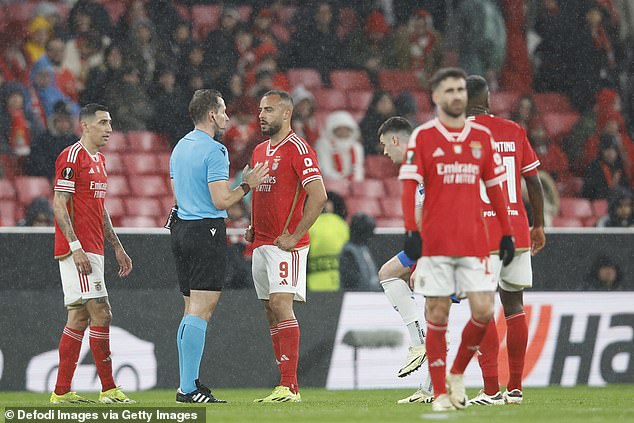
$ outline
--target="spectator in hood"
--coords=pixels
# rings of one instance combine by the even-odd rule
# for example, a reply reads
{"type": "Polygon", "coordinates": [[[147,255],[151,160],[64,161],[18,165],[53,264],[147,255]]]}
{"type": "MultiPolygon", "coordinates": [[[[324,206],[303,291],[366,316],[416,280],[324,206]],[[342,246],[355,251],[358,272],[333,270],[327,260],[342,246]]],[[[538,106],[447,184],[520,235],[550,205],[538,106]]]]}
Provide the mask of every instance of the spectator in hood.
{"type": "Polygon", "coordinates": [[[43,108],[47,118],[52,114],[55,104],[59,101],[65,102],[68,106],[72,114],[77,115],[79,112],[79,105],[63,94],[57,85],[54,68],[48,60],[42,60],[33,65],[31,73],[31,84],[35,91],[43,108]]]}
{"type": "Polygon", "coordinates": [[[299,85],[293,90],[292,95],[294,106],[292,120],[292,128],[297,135],[307,141],[313,148],[319,136],[319,129],[315,115],[315,99],[313,94],[302,85],[299,85]]]}
{"type": "Polygon", "coordinates": [[[634,227],[634,201],[631,191],[623,188],[617,188],[611,192],[608,205],[608,214],[599,219],[596,224],[597,227],[634,227]]]}
{"type": "Polygon", "coordinates": [[[621,156],[618,141],[613,135],[607,134],[603,134],[600,141],[599,150],[597,157],[590,165],[587,170],[584,179],[583,190],[582,195],[591,200],[608,198],[610,191],[619,187],[629,188],[628,176],[621,156]]]}
{"type": "Polygon", "coordinates": [[[347,179],[361,182],[364,178],[364,158],[363,147],[360,141],[360,131],[357,123],[348,111],[335,111],[326,118],[325,127],[322,131],[322,135],[316,143],[315,147],[323,177],[333,179],[347,179]]]}
{"type": "Polygon", "coordinates": [[[376,226],[374,220],[368,215],[361,213],[357,213],[352,218],[350,226],[350,241],[344,245],[339,258],[340,281],[341,289],[349,291],[378,291],[382,290],[378,277],[378,270],[368,247],[369,240],[373,235],[376,226]]]}

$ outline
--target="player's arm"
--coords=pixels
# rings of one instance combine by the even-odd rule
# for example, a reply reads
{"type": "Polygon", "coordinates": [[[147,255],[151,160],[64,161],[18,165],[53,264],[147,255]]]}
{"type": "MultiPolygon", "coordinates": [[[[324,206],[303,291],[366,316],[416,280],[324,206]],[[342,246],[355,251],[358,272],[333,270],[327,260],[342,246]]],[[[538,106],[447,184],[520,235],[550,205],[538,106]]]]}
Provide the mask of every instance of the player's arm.
{"type": "Polygon", "coordinates": [[[290,250],[299,242],[314,223],[322,211],[327,201],[327,197],[325,188],[322,180],[320,177],[309,182],[304,186],[307,196],[304,207],[303,215],[292,235],[287,231],[275,240],[275,244],[281,249],[286,250],[290,250]]]}
{"type": "Polygon", "coordinates": [[[243,182],[233,190],[230,189],[228,180],[221,180],[213,181],[208,183],[210,195],[214,206],[219,210],[225,210],[242,199],[250,190],[255,188],[261,184],[268,175],[269,168],[262,163],[257,163],[252,170],[247,163],[243,171],[243,182]]]}
{"type": "Polygon", "coordinates": [[[132,270],[132,260],[127,254],[114,230],[110,216],[106,208],[104,206],[104,238],[114,247],[115,257],[119,266],[118,277],[124,277],[129,275],[132,270]]]}
{"type": "Polygon", "coordinates": [[[92,273],[91,264],[82,247],[75,233],[68,211],[68,204],[72,198],[72,194],[68,192],[54,191],[53,211],[55,219],[60,230],[67,240],[70,246],[72,256],[79,273],[86,275],[92,273]]]}
{"type": "Polygon", "coordinates": [[[418,228],[419,228],[416,216],[417,214],[415,204],[416,190],[418,189],[418,185],[417,181],[408,179],[403,181],[403,187],[401,200],[402,204],[405,228],[406,232],[405,236],[404,249],[405,254],[412,260],[417,260],[422,254],[422,242],[418,228]]]}
{"type": "Polygon", "coordinates": [[[515,248],[513,238],[513,231],[507,211],[508,207],[501,185],[497,183],[489,186],[485,183],[487,194],[496,213],[502,232],[502,238],[500,242],[499,253],[501,260],[505,266],[511,262],[514,256],[515,248]]]}
{"type": "Polygon", "coordinates": [[[533,225],[530,231],[531,241],[531,251],[533,255],[537,254],[545,245],[544,222],[544,215],[543,210],[544,196],[541,182],[537,173],[524,176],[531,206],[533,213],[533,225]]]}

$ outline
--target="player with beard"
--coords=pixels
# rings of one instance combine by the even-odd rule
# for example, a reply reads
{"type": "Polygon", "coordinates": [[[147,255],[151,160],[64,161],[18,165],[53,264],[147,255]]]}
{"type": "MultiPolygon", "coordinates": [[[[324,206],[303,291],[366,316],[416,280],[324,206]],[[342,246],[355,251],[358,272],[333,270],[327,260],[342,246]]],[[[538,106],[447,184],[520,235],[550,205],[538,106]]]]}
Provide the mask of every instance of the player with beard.
{"type": "Polygon", "coordinates": [[[514,258],[513,232],[506,210],[507,205],[500,184],[506,177],[501,157],[495,151],[494,141],[488,129],[465,118],[467,100],[466,75],[461,68],[442,68],[431,78],[432,99],[437,108],[438,117],[416,128],[411,136],[405,158],[398,177],[403,180],[402,202],[406,232],[404,251],[407,256],[418,261],[414,281],[414,290],[426,296],[427,335],[426,340],[429,371],[431,375],[435,399],[431,406],[435,412],[466,408],[467,402],[463,373],[472,357],[477,350],[493,313],[495,284],[489,270],[489,249],[487,233],[481,210],[480,184],[483,180],[489,198],[500,222],[502,236],[499,245],[500,256],[505,266],[514,258]],[[450,372],[446,374],[446,332],[452,293],[469,299],[471,318],[462,332],[462,339],[450,372]],[[424,183],[426,194],[421,229],[415,221],[415,196],[419,183],[424,183]]]}
{"type": "Polygon", "coordinates": [[[293,301],[306,302],[306,269],[309,244],[308,230],[320,214],[327,200],[321,173],[314,150],[291,130],[291,119],[294,103],[286,91],[272,90],[262,96],[259,109],[259,120],[262,133],[270,138],[255,147],[251,161],[253,167],[265,165],[270,169],[270,176],[253,192],[252,205],[252,226],[247,229],[245,236],[246,240],[253,243],[252,272],[257,295],[263,303],[270,330],[275,357],[281,374],[281,381],[269,396],[254,400],[261,403],[279,402],[300,402],[301,398],[298,390],[297,369],[299,350],[300,329],[293,310],[293,301]]]}

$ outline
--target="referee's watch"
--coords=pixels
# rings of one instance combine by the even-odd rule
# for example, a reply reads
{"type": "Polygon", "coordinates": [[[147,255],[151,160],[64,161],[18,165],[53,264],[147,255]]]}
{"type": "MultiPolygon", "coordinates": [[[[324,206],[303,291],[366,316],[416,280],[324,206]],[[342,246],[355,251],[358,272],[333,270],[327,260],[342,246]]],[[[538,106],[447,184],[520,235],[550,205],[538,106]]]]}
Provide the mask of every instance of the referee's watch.
{"type": "Polygon", "coordinates": [[[244,182],[240,184],[240,186],[243,190],[244,192],[244,196],[245,196],[250,192],[251,188],[249,184],[245,182],[244,182]]]}

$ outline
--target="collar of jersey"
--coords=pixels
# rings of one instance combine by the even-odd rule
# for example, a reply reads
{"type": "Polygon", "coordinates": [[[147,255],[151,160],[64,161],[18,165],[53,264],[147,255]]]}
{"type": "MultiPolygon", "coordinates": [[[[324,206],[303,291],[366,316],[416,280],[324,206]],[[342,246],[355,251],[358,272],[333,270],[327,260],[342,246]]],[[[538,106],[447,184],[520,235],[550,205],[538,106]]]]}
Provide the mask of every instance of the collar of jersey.
{"type": "Polygon", "coordinates": [[[448,142],[463,142],[466,138],[470,132],[471,128],[471,121],[467,119],[465,123],[464,127],[460,133],[456,135],[455,133],[453,134],[442,124],[438,118],[434,118],[434,125],[436,128],[444,137],[448,142]]]}
{"type": "Polygon", "coordinates": [[[266,156],[271,156],[275,154],[278,149],[287,142],[290,138],[290,137],[294,135],[294,131],[291,130],[287,136],[276,146],[273,148],[271,148],[271,142],[270,138],[267,142],[266,156]]]}
{"type": "Polygon", "coordinates": [[[94,155],[90,153],[80,140],[78,142],[81,146],[86,152],[92,160],[96,162],[99,161],[99,151],[94,155]]]}

